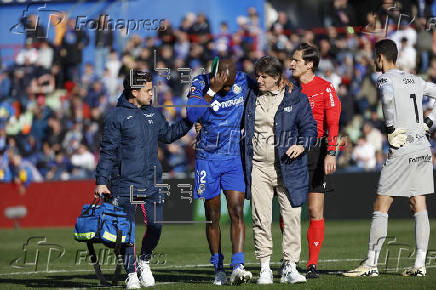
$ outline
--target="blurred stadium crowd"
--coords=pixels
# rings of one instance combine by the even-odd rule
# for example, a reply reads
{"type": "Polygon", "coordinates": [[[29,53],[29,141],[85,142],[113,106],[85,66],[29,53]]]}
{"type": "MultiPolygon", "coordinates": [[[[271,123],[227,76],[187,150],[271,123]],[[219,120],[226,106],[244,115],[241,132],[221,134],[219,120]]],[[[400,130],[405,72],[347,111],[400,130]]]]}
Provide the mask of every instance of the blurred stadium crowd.
{"type": "MultiPolygon", "coordinates": [[[[24,184],[46,180],[91,179],[98,159],[99,141],[105,114],[115,105],[122,90],[122,79],[133,68],[154,72],[157,89],[157,100],[169,122],[184,116],[185,108],[167,106],[186,104],[186,93],[190,88],[189,77],[207,71],[214,56],[231,57],[240,69],[253,76],[254,62],[265,54],[277,56],[287,64],[294,48],[301,42],[315,43],[319,48],[322,57],[317,74],[332,82],[342,103],[340,126],[341,135],[347,146],[338,154],[338,167],[345,171],[380,170],[387,155],[388,145],[385,137],[380,100],[376,97],[375,82],[377,75],[372,64],[373,46],[377,39],[384,37],[384,24],[388,23],[388,37],[398,42],[399,58],[397,62],[401,69],[419,74],[426,80],[436,81],[436,39],[433,32],[428,26],[428,16],[436,14],[436,4],[431,1],[402,1],[416,17],[414,21],[400,19],[400,10],[387,11],[391,5],[385,5],[376,13],[367,13],[367,25],[362,33],[352,22],[358,11],[345,0],[332,0],[330,6],[322,16],[325,28],[302,30],[282,12],[273,12],[275,20],[269,24],[267,30],[262,29],[256,9],[251,8],[236,20],[240,28],[236,31],[229,31],[227,23],[222,22],[219,31],[211,31],[207,15],[187,13],[180,23],[163,22],[166,29],[158,31],[154,37],[141,38],[137,35],[127,35],[125,30],[96,30],[95,43],[90,43],[87,32],[75,30],[75,19],[69,19],[54,27],[54,43],[41,42],[38,36],[46,33],[47,28],[37,24],[37,29],[26,33],[25,43],[16,56],[14,65],[0,68],[0,181],[24,184]],[[82,63],[82,48],[95,45],[94,63],[82,63]],[[154,63],[154,50],[157,54],[154,63]]],[[[160,145],[159,158],[168,177],[188,177],[193,170],[195,130],[171,145],[160,145]]],[[[24,26],[34,27],[36,19],[33,15],[21,20],[24,26]]],[[[431,142],[435,154],[436,135],[433,131],[431,142]]],[[[433,101],[425,99],[425,108],[432,108],[433,101]]],[[[99,17],[100,24],[105,25],[105,17],[99,17]]]]}

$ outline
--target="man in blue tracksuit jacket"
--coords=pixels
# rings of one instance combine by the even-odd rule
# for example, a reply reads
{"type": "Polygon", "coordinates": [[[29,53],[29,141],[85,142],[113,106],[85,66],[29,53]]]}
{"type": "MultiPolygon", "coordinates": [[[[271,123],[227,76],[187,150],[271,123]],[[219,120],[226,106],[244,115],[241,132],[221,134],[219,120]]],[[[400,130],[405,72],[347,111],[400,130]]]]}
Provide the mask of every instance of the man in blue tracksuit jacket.
{"type": "Polygon", "coordinates": [[[183,136],[192,128],[192,123],[188,119],[184,119],[170,126],[160,111],[151,105],[152,93],[152,74],[134,71],[124,81],[124,90],[115,109],[109,113],[106,119],[101,144],[100,159],[96,169],[96,184],[95,195],[99,196],[103,194],[112,197],[113,204],[122,207],[128,212],[130,218],[134,223],[136,205],[131,203],[130,198],[131,188],[134,198],[136,194],[146,195],[145,203],[140,205],[146,224],[146,232],[142,240],[141,255],[138,262],[141,273],[139,279],[136,273],[134,245],[125,247],[124,258],[125,269],[128,274],[127,288],[134,289],[140,288],[141,284],[147,287],[155,284],[150,268],[149,263],[153,249],[157,246],[161,232],[162,224],[154,221],[162,221],[163,196],[153,184],[162,182],[162,169],[158,157],[158,141],[170,143],[183,136]]]}

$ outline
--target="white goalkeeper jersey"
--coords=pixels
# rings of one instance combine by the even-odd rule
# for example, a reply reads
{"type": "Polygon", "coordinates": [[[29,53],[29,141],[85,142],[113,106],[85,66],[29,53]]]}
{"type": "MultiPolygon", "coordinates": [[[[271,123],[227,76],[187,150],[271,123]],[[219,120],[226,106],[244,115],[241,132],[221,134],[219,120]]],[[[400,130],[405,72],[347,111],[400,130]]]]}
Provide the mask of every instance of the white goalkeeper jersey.
{"type": "MultiPolygon", "coordinates": [[[[425,135],[425,130],[422,104],[423,96],[425,95],[436,99],[436,85],[430,82],[426,82],[421,78],[406,72],[395,69],[391,69],[377,78],[377,92],[382,101],[383,112],[386,126],[389,127],[393,126],[396,129],[406,129],[407,135],[407,141],[405,145],[397,150],[398,154],[402,154],[419,150],[424,147],[428,147],[429,143],[425,135]]],[[[434,121],[436,116],[434,108],[429,117],[434,121]]]]}

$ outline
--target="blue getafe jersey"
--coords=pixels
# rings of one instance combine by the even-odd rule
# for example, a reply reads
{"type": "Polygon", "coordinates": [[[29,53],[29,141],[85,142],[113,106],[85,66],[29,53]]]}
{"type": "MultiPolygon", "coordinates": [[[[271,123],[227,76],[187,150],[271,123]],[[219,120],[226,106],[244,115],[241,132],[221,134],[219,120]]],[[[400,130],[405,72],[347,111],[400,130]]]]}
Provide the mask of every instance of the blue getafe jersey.
{"type": "Polygon", "coordinates": [[[188,105],[187,110],[188,118],[193,122],[200,122],[203,127],[196,141],[196,158],[203,159],[228,159],[240,156],[240,142],[241,134],[240,130],[241,120],[243,116],[245,99],[248,93],[248,78],[246,74],[242,72],[237,72],[234,84],[229,92],[224,96],[217,93],[214,97],[209,108],[193,107],[189,107],[189,105],[208,105],[203,96],[206,94],[209,88],[209,74],[199,75],[193,79],[192,86],[188,95],[188,105]]]}

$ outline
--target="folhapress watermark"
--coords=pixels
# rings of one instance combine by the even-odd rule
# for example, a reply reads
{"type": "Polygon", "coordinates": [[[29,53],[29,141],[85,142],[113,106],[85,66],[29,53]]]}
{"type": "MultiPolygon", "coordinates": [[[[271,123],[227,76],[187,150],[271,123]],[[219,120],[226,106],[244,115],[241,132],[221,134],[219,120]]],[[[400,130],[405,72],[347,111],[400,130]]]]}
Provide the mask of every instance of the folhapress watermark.
{"type": "Polygon", "coordinates": [[[163,31],[167,29],[165,23],[165,19],[150,18],[136,19],[112,18],[108,15],[104,14],[106,15],[102,15],[97,19],[88,18],[87,16],[77,16],[75,30],[78,31],[82,30],[91,31],[103,31],[126,30],[127,35],[132,32],[145,31],[163,31]]]}

